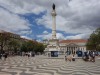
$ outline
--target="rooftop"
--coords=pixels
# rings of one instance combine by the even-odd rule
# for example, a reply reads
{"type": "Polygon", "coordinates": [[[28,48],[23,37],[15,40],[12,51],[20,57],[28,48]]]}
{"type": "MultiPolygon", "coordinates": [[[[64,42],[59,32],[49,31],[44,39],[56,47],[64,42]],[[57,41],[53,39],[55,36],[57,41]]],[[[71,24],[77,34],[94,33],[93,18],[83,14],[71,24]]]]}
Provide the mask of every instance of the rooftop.
{"type": "Polygon", "coordinates": [[[85,39],[75,39],[71,40],[61,40],[60,43],[86,43],[88,41],[85,39]]]}

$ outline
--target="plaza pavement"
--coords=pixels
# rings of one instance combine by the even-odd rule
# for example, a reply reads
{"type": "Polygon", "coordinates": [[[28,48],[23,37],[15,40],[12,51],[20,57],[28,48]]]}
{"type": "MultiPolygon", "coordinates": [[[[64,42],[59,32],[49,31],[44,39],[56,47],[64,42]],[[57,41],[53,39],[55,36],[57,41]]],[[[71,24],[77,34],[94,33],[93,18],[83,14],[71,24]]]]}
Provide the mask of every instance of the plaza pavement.
{"type": "Polygon", "coordinates": [[[94,62],[86,62],[81,59],[76,59],[76,61],[72,62],[66,61],[68,62],[64,61],[64,60],[63,56],[62,58],[49,58],[45,56],[39,55],[40,56],[33,57],[27,58],[29,57],[14,56],[16,57],[9,57],[6,61],[2,60],[0,60],[0,75],[100,75],[100,59],[98,59],[99,57],[96,58],[96,62],[92,63],[94,62]]]}

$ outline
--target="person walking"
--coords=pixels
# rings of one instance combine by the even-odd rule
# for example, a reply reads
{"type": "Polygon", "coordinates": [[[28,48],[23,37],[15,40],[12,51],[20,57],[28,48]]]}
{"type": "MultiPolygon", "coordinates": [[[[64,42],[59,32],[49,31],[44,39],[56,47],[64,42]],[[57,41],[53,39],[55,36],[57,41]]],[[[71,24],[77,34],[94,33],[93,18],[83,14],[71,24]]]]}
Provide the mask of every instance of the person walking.
{"type": "Polygon", "coordinates": [[[93,60],[91,61],[95,62],[95,52],[93,52],[93,58],[92,56],[93,60]]]}
{"type": "Polygon", "coordinates": [[[73,53],[72,57],[72,61],[75,61],[75,55],[73,53]]]}
{"type": "Polygon", "coordinates": [[[67,56],[65,54],[65,61],[67,61],[67,56]]]}
{"type": "Polygon", "coordinates": [[[6,52],[4,55],[4,60],[6,60],[8,55],[7,54],[6,52]]]}
{"type": "Polygon", "coordinates": [[[2,54],[0,52],[0,59],[2,59],[2,54]]]}
{"type": "Polygon", "coordinates": [[[92,50],[90,53],[90,61],[95,62],[95,54],[92,50]]]}

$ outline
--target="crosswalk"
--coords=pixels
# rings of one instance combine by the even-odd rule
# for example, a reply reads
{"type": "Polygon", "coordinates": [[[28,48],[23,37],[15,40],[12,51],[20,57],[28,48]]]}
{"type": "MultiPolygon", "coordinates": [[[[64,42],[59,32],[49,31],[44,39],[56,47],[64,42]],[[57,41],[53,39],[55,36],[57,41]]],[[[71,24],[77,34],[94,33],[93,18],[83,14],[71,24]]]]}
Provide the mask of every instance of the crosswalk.
{"type": "Polygon", "coordinates": [[[77,60],[72,62],[68,61],[67,62],[63,59],[56,59],[56,58],[54,59],[46,57],[44,59],[44,56],[40,55],[42,56],[30,57],[31,58],[18,56],[13,57],[9,57],[6,61],[2,60],[0,60],[0,75],[100,75],[100,60],[96,59],[96,62],[92,63],[94,62],[86,62],[81,59],[75,59],[77,60]]]}

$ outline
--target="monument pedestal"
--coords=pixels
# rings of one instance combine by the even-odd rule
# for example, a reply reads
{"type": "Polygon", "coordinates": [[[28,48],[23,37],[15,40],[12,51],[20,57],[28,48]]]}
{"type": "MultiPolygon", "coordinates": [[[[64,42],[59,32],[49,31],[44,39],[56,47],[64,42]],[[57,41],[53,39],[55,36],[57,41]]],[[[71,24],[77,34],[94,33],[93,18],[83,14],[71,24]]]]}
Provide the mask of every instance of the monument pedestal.
{"type": "Polygon", "coordinates": [[[60,49],[59,48],[59,40],[57,39],[50,39],[49,41],[49,45],[48,45],[46,50],[44,51],[46,52],[48,56],[54,57],[58,57],[60,49]]]}

